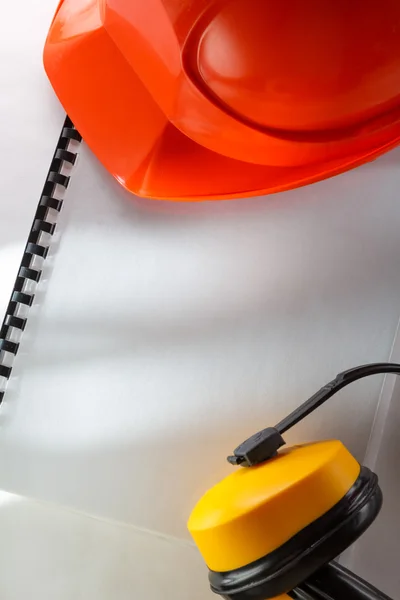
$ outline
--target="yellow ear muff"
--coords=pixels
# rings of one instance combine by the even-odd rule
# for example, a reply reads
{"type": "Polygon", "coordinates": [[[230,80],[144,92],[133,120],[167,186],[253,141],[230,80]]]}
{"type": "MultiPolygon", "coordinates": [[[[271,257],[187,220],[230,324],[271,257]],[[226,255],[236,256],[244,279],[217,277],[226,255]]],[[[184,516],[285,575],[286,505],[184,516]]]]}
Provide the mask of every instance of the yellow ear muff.
{"type": "Polygon", "coordinates": [[[400,364],[378,363],[363,366],[341,373],[274,427],[263,429],[240,444],[228,459],[231,464],[243,466],[211,489],[200,499],[189,518],[188,528],[208,567],[211,589],[228,600],[265,600],[288,596],[304,600],[312,598],[330,598],[329,589],[333,584],[340,598],[354,598],[390,600],[367,583],[332,561],[364,532],[377,516],[382,504],[382,495],[376,474],[361,466],[339,440],[308,444],[280,450],[286,443],[281,435],[311,413],[344,387],[361,378],[380,373],[400,373],[400,364]]]}
{"type": "Polygon", "coordinates": [[[360,475],[360,466],[340,441],[328,441],[285,449],[274,458],[258,466],[236,470],[204,495],[193,510],[188,523],[189,530],[210,570],[221,572],[233,570],[253,562],[274,551],[333,507],[348,493],[360,475]]]}
{"type": "Polygon", "coordinates": [[[358,463],[340,441],[324,441],[281,450],[276,456],[258,465],[237,470],[207,492],[200,500],[189,517],[188,528],[208,567],[211,589],[228,600],[265,600],[278,597],[298,587],[316,571],[331,561],[360,536],[376,517],[381,507],[382,497],[376,475],[358,463]]]}

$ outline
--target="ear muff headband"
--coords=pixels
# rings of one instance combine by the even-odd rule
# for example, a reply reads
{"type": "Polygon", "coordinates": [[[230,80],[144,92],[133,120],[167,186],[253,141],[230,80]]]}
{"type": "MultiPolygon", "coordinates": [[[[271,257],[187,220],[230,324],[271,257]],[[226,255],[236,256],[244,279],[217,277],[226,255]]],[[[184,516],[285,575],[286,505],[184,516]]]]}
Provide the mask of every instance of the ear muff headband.
{"type": "Polygon", "coordinates": [[[238,446],[228,461],[232,464],[249,468],[237,470],[204,495],[192,513],[189,528],[208,566],[211,589],[228,600],[266,600],[286,594],[299,600],[362,600],[391,600],[371,586],[331,561],[356,540],[376,518],[382,505],[382,496],[377,476],[365,467],[361,467],[340,442],[335,441],[304,445],[278,451],[285,443],[282,435],[339,391],[349,384],[367,376],[384,373],[400,374],[400,364],[378,363],[355,368],[340,374],[274,427],[263,429],[238,446]]]}
{"type": "Polygon", "coordinates": [[[392,363],[376,363],[368,365],[364,365],[342,372],[281,421],[273,428],[269,427],[255,434],[248,439],[235,449],[233,456],[228,457],[228,461],[232,464],[244,466],[253,466],[273,457],[281,446],[285,444],[282,435],[310,414],[343,388],[360,379],[377,374],[400,374],[400,364],[392,363]]]}

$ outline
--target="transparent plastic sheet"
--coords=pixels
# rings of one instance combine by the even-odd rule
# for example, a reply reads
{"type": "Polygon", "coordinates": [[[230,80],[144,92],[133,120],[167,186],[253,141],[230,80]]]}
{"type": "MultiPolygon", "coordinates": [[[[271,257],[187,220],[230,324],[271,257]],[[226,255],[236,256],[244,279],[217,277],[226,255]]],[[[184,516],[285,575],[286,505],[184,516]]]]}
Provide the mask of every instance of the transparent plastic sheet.
{"type": "MultiPolygon", "coordinates": [[[[177,204],[138,199],[121,190],[83,144],[58,223],[57,236],[48,256],[21,343],[3,406],[0,442],[0,488],[176,538],[187,539],[185,522],[197,498],[230,469],[224,459],[234,445],[265,422],[277,422],[336,372],[356,364],[388,359],[399,316],[400,275],[397,258],[400,245],[398,233],[400,221],[398,150],[356,170],[314,186],[271,197],[221,203],[177,204]]],[[[338,436],[363,460],[383,380],[376,379],[358,383],[297,428],[288,442],[338,436]]]]}

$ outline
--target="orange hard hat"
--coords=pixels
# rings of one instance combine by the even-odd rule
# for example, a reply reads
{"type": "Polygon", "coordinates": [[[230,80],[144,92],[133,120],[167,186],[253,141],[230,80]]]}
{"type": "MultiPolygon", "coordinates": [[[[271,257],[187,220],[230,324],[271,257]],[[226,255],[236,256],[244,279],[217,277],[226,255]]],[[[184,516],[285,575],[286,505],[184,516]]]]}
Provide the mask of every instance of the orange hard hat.
{"type": "Polygon", "coordinates": [[[105,167],[126,189],[143,196],[190,200],[247,196],[284,190],[325,178],[367,161],[395,146],[400,140],[400,1],[392,0],[292,0],[289,4],[277,0],[102,0],[61,0],[45,44],[44,65],[57,95],[83,137],[105,167]]]}

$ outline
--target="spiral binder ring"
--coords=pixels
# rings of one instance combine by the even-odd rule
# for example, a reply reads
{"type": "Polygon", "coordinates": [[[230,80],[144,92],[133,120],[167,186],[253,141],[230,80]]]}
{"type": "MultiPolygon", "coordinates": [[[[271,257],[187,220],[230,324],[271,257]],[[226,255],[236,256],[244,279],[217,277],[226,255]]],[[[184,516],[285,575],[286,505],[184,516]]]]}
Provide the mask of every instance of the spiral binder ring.
{"type": "Polygon", "coordinates": [[[19,313],[22,306],[31,307],[34,301],[35,291],[40,279],[42,270],[34,266],[36,257],[46,259],[49,249],[50,242],[44,242],[43,237],[53,236],[56,226],[54,219],[49,220],[50,211],[60,212],[64,201],[56,196],[57,188],[67,189],[71,177],[62,173],[63,167],[68,164],[72,166],[76,163],[77,153],[76,148],[70,148],[71,141],[79,143],[83,140],[67,115],[64,123],[45,182],[43,189],[36,211],[11,296],[0,331],[0,404],[4,401],[6,384],[12,373],[12,364],[20,345],[15,339],[19,340],[25,328],[27,321],[27,315],[20,316],[19,313]]]}

